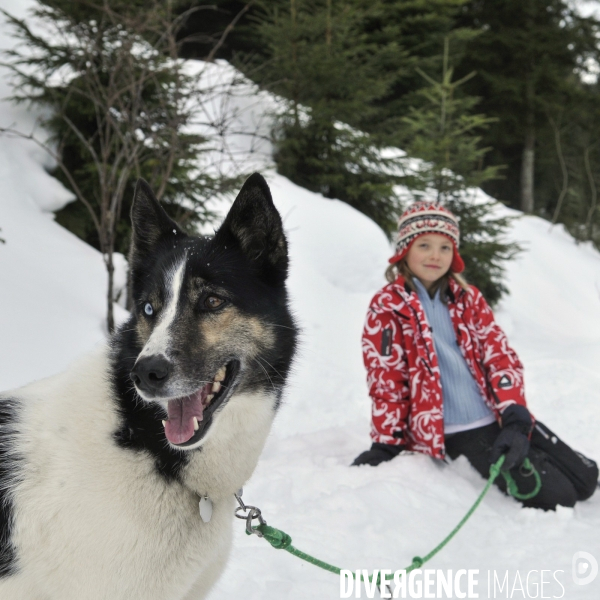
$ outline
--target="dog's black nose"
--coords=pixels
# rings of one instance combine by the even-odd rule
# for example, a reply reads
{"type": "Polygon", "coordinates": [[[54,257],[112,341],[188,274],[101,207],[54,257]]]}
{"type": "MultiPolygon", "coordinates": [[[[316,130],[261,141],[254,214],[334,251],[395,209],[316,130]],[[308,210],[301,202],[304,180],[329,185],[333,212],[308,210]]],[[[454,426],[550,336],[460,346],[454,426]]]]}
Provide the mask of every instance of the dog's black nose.
{"type": "Polygon", "coordinates": [[[151,356],[138,359],[133,369],[130,374],[131,379],[140,390],[150,393],[156,393],[162,388],[168,379],[171,369],[171,364],[164,356],[158,355],[151,356]]]}

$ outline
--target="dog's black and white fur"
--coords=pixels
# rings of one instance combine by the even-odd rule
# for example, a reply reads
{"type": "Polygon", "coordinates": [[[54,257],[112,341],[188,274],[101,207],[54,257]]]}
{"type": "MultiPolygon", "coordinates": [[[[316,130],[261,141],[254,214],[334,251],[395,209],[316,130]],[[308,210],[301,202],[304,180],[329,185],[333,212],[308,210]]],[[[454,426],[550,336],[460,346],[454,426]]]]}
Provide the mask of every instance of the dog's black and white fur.
{"type": "Polygon", "coordinates": [[[249,478],[255,467],[277,409],[296,344],[296,329],[289,311],[285,283],[288,265],[287,245],[280,218],[264,179],[256,173],[247,180],[221,227],[212,238],[189,237],[167,216],[144,181],[137,184],[132,211],[133,236],[130,260],[130,292],[134,305],[131,318],[113,337],[111,342],[73,365],[67,372],[35,383],[0,397],[0,598],[14,600],[189,600],[203,598],[224,568],[230,545],[235,493],[249,478]],[[203,496],[212,502],[212,516],[207,523],[200,518],[198,504],[203,496]]]}

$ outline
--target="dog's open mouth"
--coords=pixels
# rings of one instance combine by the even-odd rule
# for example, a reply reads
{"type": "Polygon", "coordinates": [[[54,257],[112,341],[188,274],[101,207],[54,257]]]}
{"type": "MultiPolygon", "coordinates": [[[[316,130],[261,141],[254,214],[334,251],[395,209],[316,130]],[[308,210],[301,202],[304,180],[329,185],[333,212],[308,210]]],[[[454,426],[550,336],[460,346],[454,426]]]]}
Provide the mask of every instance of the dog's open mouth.
{"type": "Polygon", "coordinates": [[[195,444],[203,437],[210,426],[215,411],[228,399],[239,370],[240,363],[234,360],[223,366],[215,373],[213,380],[207,383],[194,393],[188,396],[169,400],[167,409],[168,417],[163,423],[166,437],[171,444],[182,447],[186,447],[195,444]]]}

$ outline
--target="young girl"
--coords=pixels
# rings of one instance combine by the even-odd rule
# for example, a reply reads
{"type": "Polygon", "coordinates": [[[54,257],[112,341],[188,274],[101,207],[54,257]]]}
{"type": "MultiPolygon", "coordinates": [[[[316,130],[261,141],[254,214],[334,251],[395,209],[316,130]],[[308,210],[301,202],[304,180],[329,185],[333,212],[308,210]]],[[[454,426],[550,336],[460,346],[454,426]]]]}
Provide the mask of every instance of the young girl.
{"type": "MultiPolygon", "coordinates": [[[[542,487],[535,497],[522,503],[527,506],[553,510],[557,505],[570,506],[591,496],[597,487],[598,469],[595,462],[572,450],[544,425],[534,419],[527,408],[524,393],[522,364],[508,342],[481,293],[459,276],[465,266],[459,254],[459,229],[456,217],[443,206],[433,203],[417,203],[400,216],[395,253],[385,274],[389,283],[376,294],[370,305],[363,334],[363,353],[372,405],[372,447],[355,458],[353,465],[376,465],[393,458],[404,450],[417,451],[439,459],[465,455],[474,468],[487,478],[490,466],[506,453],[503,469],[510,471],[521,493],[533,491],[536,479],[522,464],[527,456],[541,477],[542,487]]],[[[498,477],[495,483],[503,490],[507,489],[504,478],[498,477]]]]}

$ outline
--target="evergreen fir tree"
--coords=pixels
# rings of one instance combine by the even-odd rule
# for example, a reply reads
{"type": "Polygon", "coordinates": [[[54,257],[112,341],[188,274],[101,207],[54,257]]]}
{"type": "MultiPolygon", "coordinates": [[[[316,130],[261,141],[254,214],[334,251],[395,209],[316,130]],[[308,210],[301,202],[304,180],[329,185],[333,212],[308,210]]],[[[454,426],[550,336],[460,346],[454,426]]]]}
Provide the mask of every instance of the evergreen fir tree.
{"type": "Polygon", "coordinates": [[[258,22],[257,29],[268,50],[269,59],[258,64],[248,62],[238,65],[263,87],[284,98],[284,108],[278,114],[273,136],[278,171],[300,185],[327,197],[343,200],[369,216],[388,232],[394,229],[398,205],[394,190],[394,179],[385,168],[388,162],[383,158],[375,138],[360,131],[360,125],[376,115],[375,101],[386,93],[392,80],[388,72],[391,64],[400,65],[404,56],[396,41],[378,45],[361,30],[370,8],[339,0],[279,0],[263,4],[263,13],[258,22]]]}
{"type": "Polygon", "coordinates": [[[360,128],[365,131],[383,137],[389,146],[399,146],[398,134],[402,127],[401,119],[414,101],[413,92],[422,86],[422,79],[417,69],[430,73],[439,67],[440,51],[444,37],[452,34],[454,42],[452,46],[453,62],[457,63],[460,59],[466,43],[479,33],[470,27],[458,27],[457,22],[468,0],[405,0],[401,2],[394,0],[354,0],[358,5],[370,7],[362,22],[361,29],[369,42],[379,45],[394,43],[402,51],[402,60],[381,65],[387,76],[391,78],[391,84],[383,97],[375,100],[376,111],[371,119],[363,119],[360,128]]]}
{"type": "Polygon", "coordinates": [[[476,70],[479,76],[465,84],[468,92],[481,98],[481,108],[485,113],[498,119],[484,134],[485,143],[493,148],[485,160],[486,164],[507,164],[505,178],[486,182],[485,189],[492,195],[527,213],[543,210],[547,203],[545,195],[554,190],[554,177],[556,169],[554,136],[546,115],[548,106],[573,101],[580,83],[578,73],[585,68],[587,58],[598,58],[598,22],[591,18],[580,18],[574,5],[566,0],[471,0],[462,12],[460,23],[483,32],[469,43],[460,67],[460,74],[476,70]]]}
{"type": "Polygon", "coordinates": [[[493,202],[474,202],[473,191],[487,180],[498,176],[499,167],[480,167],[488,148],[481,148],[479,132],[489,124],[490,119],[480,114],[471,114],[478,101],[474,97],[460,95],[459,89],[474,73],[453,82],[453,69],[449,64],[449,39],[445,38],[441,80],[437,80],[420,70],[420,74],[428,84],[420,90],[417,96],[421,101],[417,106],[413,106],[404,119],[404,148],[409,155],[423,159],[412,173],[407,174],[404,182],[411,191],[413,198],[434,194],[437,201],[447,206],[460,219],[461,239],[461,255],[465,261],[467,278],[479,288],[490,303],[495,304],[506,290],[501,280],[503,271],[502,262],[512,257],[518,249],[516,245],[502,242],[501,237],[508,224],[508,218],[493,217],[493,202]]]}
{"type": "Polygon", "coordinates": [[[420,69],[416,69],[428,84],[417,92],[415,99],[418,103],[410,108],[407,116],[403,117],[405,141],[403,147],[409,155],[424,159],[417,173],[417,180],[436,191],[438,202],[443,202],[472,187],[479,187],[483,182],[498,176],[499,167],[478,168],[489,149],[480,147],[481,138],[479,132],[493,120],[480,114],[471,114],[478,102],[477,98],[458,94],[458,88],[476,74],[471,73],[459,80],[453,81],[454,70],[449,64],[449,38],[444,41],[444,50],[442,64],[442,78],[439,82],[420,69]]]}

